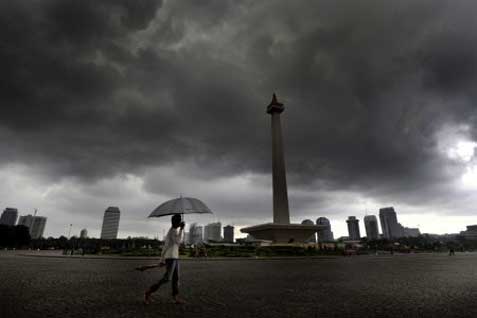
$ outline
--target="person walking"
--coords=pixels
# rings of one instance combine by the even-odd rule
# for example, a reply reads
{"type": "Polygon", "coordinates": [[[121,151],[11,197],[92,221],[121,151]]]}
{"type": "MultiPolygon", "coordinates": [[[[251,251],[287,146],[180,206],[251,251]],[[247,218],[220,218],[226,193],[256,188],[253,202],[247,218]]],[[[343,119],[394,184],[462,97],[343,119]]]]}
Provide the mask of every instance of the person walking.
{"type": "Polygon", "coordinates": [[[173,300],[177,305],[185,302],[178,297],[179,291],[179,247],[183,236],[183,232],[185,224],[182,219],[180,214],[174,214],[171,219],[171,227],[166,235],[164,245],[162,250],[161,257],[159,264],[140,267],[139,270],[144,270],[155,267],[160,267],[165,266],[166,270],[163,276],[159,281],[148,288],[144,293],[144,302],[147,306],[151,301],[151,294],[158,290],[160,286],[170,281],[172,282],[172,294],[173,300]]]}

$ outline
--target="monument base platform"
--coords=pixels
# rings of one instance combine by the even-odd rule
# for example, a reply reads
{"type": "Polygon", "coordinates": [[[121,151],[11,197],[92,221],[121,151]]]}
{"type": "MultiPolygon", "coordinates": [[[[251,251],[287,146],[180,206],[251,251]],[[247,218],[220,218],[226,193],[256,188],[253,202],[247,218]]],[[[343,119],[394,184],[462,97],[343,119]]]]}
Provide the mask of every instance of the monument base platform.
{"type": "Polygon", "coordinates": [[[306,241],[315,233],[325,228],[325,226],[317,225],[288,224],[267,223],[254,226],[243,228],[240,231],[243,233],[248,233],[256,239],[266,240],[270,240],[276,243],[289,243],[293,242],[298,243],[302,243],[306,241]]]}

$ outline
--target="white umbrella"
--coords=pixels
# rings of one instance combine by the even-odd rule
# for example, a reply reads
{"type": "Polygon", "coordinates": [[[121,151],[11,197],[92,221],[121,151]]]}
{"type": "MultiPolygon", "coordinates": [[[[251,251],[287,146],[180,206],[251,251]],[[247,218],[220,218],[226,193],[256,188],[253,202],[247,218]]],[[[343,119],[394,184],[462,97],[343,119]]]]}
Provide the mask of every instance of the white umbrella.
{"type": "Polygon", "coordinates": [[[158,206],[155,210],[150,213],[149,217],[158,217],[177,214],[202,214],[207,213],[212,214],[213,212],[201,201],[199,199],[186,197],[182,197],[174,199],[165,202],[158,206]]]}

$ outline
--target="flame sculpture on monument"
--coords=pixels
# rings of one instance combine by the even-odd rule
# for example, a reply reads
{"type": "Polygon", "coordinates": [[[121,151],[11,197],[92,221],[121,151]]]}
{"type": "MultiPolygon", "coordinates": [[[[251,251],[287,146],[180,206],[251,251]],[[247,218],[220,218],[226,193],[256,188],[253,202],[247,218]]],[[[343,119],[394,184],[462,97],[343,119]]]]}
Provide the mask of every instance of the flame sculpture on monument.
{"type": "Polygon", "coordinates": [[[278,102],[274,93],[272,100],[267,109],[267,113],[271,115],[272,127],[271,126],[272,136],[272,163],[273,185],[273,223],[268,223],[242,228],[241,232],[249,234],[257,239],[268,240],[278,243],[289,243],[293,242],[302,243],[309,239],[315,233],[323,228],[323,226],[317,225],[313,225],[291,224],[289,212],[288,199],[285,164],[280,115],[284,110],[283,104],[278,102]]]}

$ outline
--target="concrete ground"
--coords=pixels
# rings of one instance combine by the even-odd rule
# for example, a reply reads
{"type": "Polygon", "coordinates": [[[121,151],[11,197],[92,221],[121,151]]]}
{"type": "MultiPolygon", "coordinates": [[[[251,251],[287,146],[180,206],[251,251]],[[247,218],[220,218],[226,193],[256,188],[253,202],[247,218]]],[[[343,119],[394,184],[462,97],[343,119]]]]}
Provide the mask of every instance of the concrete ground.
{"type": "Polygon", "coordinates": [[[160,278],[164,270],[153,270],[141,273],[133,270],[136,266],[154,262],[154,260],[63,257],[37,257],[16,255],[12,252],[0,252],[0,318],[41,317],[229,317],[457,317],[477,317],[477,254],[458,254],[454,257],[441,254],[397,255],[278,260],[186,260],[181,263],[181,293],[187,304],[177,306],[170,301],[171,286],[164,286],[154,295],[152,304],[146,307],[142,303],[142,294],[145,288],[160,278]]]}

